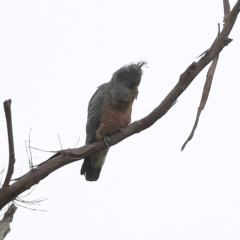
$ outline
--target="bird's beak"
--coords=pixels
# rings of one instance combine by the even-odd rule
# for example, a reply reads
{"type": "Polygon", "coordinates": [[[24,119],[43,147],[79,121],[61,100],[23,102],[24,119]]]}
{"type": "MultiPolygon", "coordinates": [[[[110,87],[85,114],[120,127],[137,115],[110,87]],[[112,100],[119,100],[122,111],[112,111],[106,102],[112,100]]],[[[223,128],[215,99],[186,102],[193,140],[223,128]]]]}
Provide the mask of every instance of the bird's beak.
{"type": "Polygon", "coordinates": [[[138,99],[137,98],[139,91],[138,90],[138,86],[135,86],[133,89],[133,93],[134,99],[138,99]]]}

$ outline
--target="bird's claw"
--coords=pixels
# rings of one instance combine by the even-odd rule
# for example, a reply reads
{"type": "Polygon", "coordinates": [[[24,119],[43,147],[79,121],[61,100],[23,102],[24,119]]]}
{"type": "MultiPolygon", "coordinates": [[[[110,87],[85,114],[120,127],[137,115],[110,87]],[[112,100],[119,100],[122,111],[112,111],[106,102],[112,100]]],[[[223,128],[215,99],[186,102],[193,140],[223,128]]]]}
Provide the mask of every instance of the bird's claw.
{"type": "Polygon", "coordinates": [[[120,130],[125,136],[126,134],[124,128],[121,128],[120,130]]]}

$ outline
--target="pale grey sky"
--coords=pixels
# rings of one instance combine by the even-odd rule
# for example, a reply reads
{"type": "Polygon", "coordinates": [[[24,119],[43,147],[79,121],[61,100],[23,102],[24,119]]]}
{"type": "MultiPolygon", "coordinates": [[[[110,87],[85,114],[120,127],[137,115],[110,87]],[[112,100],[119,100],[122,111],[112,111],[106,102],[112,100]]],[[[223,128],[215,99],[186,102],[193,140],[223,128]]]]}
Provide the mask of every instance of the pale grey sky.
{"type": "MultiPolygon", "coordinates": [[[[99,239],[110,240],[135,239],[168,240],[177,239],[192,240],[213,239],[224,240],[228,239],[235,240],[240,238],[240,222],[239,127],[240,117],[238,109],[239,93],[240,20],[238,20],[230,36],[234,41],[221,53],[207,106],[202,114],[198,128],[193,139],[182,153],[180,149],[190,132],[194,122],[205,79],[206,69],[198,76],[172,109],[159,121],[149,129],[131,137],[111,148],[102,171],[99,181],[91,183],[86,181],[79,173],[82,161],[71,164],[53,173],[39,184],[31,195],[23,199],[32,200],[45,196],[48,200],[35,208],[49,211],[40,212],[19,208],[16,213],[7,240],[78,239],[90,240],[99,239]]],[[[0,102],[11,98],[16,159],[14,178],[28,171],[28,160],[25,148],[25,142],[28,138],[29,129],[32,128],[31,141],[32,146],[47,150],[60,150],[57,134],[61,137],[63,148],[73,148],[80,136],[79,146],[84,144],[88,101],[98,86],[110,80],[112,73],[122,66],[133,61],[147,60],[149,68],[145,68],[139,91],[139,96],[133,107],[132,121],[137,120],[145,116],[157,106],[178,81],[179,76],[195,59],[201,53],[211,45],[217,33],[217,23],[222,23],[223,15],[222,1],[213,0],[177,1],[130,0],[114,1],[104,0],[100,1],[52,0],[31,1],[0,0],[0,102]]],[[[0,114],[1,169],[7,166],[8,152],[6,126],[4,112],[2,107],[0,114]]],[[[52,154],[33,151],[35,165],[46,159],[52,154]]],[[[237,1],[231,0],[231,7],[237,1]]]]}

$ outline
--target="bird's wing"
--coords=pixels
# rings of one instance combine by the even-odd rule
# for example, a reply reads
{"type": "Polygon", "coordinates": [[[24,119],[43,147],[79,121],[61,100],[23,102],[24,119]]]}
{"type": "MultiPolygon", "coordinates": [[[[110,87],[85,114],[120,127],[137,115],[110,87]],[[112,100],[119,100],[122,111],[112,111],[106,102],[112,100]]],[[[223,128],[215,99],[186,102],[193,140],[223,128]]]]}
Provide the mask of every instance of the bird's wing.
{"type": "Polygon", "coordinates": [[[98,87],[97,91],[94,94],[89,102],[88,111],[88,116],[86,128],[87,135],[86,140],[86,144],[88,144],[95,141],[95,135],[98,128],[99,128],[102,114],[102,107],[104,99],[107,86],[107,83],[105,83],[98,87]]]}

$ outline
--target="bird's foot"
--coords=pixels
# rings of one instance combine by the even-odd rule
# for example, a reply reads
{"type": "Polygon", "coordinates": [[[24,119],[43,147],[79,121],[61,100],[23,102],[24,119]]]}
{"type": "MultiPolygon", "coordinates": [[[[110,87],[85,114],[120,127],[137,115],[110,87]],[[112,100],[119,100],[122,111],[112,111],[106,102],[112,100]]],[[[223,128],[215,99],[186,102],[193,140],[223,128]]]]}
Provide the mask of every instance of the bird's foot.
{"type": "Polygon", "coordinates": [[[126,134],[126,133],[124,129],[125,128],[121,128],[119,131],[121,131],[125,136],[126,134]]]}
{"type": "Polygon", "coordinates": [[[110,140],[108,136],[105,136],[104,139],[103,139],[107,147],[110,147],[110,140]]]}

